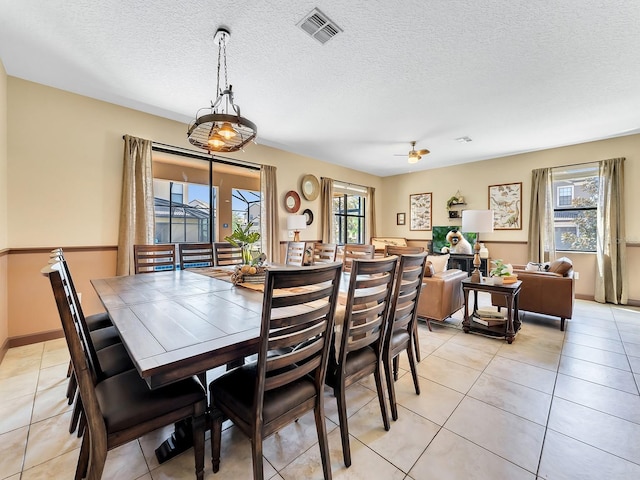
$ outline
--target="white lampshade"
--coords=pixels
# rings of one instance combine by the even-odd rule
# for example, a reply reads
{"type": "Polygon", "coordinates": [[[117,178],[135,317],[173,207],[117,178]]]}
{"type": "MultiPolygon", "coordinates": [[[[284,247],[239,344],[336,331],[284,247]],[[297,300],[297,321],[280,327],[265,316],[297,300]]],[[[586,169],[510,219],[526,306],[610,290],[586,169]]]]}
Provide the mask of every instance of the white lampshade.
{"type": "Polygon", "coordinates": [[[305,229],[307,225],[306,222],[306,215],[291,215],[287,217],[287,230],[299,231],[305,229]]]}
{"type": "Polygon", "coordinates": [[[483,233],[493,232],[493,210],[462,210],[462,232],[483,233]]]}

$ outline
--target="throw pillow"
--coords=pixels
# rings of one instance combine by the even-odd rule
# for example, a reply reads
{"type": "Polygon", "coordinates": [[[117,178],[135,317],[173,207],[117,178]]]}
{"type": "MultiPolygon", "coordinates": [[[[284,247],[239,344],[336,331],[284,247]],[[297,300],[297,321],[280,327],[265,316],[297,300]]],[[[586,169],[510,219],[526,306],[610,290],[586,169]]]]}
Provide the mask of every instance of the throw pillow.
{"type": "Polygon", "coordinates": [[[426,261],[425,266],[425,270],[424,277],[432,277],[435,273],[433,264],[429,261],[426,261]]]}
{"type": "Polygon", "coordinates": [[[427,261],[431,262],[433,266],[435,273],[439,273],[447,271],[448,262],[450,255],[446,254],[444,255],[427,255],[427,261]]]}
{"type": "Polygon", "coordinates": [[[550,264],[548,271],[550,272],[557,273],[565,277],[568,271],[572,269],[572,264],[571,260],[566,257],[561,257],[550,264]]]}

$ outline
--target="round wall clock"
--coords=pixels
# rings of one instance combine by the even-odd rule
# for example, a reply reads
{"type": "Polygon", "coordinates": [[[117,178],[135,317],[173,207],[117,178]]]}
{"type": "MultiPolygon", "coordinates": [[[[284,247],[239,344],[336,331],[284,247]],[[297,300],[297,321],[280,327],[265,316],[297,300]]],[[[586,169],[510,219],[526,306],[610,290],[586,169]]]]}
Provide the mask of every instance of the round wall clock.
{"type": "Polygon", "coordinates": [[[285,209],[290,213],[295,213],[299,210],[300,206],[301,200],[297,192],[293,191],[289,191],[285,196],[285,209]]]}
{"type": "Polygon", "coordinates": [[[320,186],[318,179],[314,175],[308,174],[303,177],[301,183],[301,187],[300,189],[302,194],[306,200],[311,201],[315,200],[319,196],[320,186]]]}

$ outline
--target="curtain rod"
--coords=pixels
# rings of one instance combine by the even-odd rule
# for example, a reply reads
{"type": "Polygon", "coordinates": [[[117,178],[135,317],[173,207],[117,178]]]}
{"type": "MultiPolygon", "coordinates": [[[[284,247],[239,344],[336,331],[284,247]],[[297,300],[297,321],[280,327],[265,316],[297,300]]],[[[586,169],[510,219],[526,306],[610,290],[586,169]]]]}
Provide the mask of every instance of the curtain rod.
{"type": "MultiPolygon", "coordinates": [[[[194,150],[168,144],[152,141],[152,150],[153,150],[165,153],[172,153],[191,158],[200,159],[233,166],[240,166],[255,170],[261,170],[261,167],[257,164],[241,160],[209,154],[194,150]]],[[[123,134],[123,139],[126,137],[123,134]]]]}
{"type": "MultiPolygon", "coordinates": [[[[547,167],[550,168],[563,168],[577,166],[592,164],[598,164],[605,160],[594,160],[596,161],[586,162],[574,163],[572,164],[560,165],[552,167],[547,167]]],[[[627,159],[624,157],[616,157],[618,158],[622,158],[627,159]]]]}
{"type": "MultiPolygon", "coordinates": [[[[370,188],[369,186],[352,183],[339,180],[331,179],[335,183],[339,183],[346,186],[347,187],[351,186],[355,187],[359,187],[367,189],[370,188]]],[[[322,179],[329,178],[327,177],[319,177],[322,179]]]]}

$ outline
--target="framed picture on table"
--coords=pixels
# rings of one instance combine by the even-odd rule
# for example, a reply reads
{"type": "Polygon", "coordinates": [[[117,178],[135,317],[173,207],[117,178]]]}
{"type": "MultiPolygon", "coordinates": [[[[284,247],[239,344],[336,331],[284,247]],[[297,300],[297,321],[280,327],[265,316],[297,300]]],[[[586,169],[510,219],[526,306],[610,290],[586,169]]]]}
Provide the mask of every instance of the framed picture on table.
{"type": "Polygon", "coordinates": [[[410,195],[410,230],[419,230],[417,231],[431,230],[432,197],[432,193],[419,193],[410,195]]]}
{"type": "Polygon", "coordinates": [[[488,186],[488,208],[494,211],[494,230],[522,230],[522,182],[508,184],[492,185],[488,186]]]}

